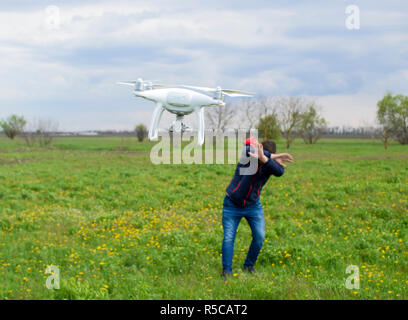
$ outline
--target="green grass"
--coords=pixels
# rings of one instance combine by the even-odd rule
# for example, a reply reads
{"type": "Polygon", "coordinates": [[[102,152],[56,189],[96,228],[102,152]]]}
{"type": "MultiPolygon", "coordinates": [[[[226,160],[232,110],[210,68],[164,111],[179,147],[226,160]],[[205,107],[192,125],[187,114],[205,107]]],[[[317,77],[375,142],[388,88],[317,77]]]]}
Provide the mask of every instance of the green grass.
{"type": "MultiPolygon", "coordinates": [[[[225,189],[235,169],[235,165],[152,165],[148,153],[154,143],[139,143],[133,138],[87,138],[56,138],[50,148],[26,148],[22,140],[11,141],[0,137],[0,295],[1,299],[408,299],[408,292],[408,146],[393,144],[386,151],[378,141],[352,139],[326,139],[310,147],[297,140],[289,150],[295,157],[295,163],[289,165],[283,177],[270,179],[262,194],[266,223],[266,240],[258,261],[256,275],[244,274],[240,269],[251,240],[250,230],[244,219],[240,225],[235,246],[234,275],[226,283],[221,279],[222,203],[225,189]],[[59,290],[48,290],[45,286],[47,265],[57,265],[60,270],[61,281],[59,290]],[[360,290],[345,289],[346,269],[350,264],[360,267],[360,290]]],[[[282,140],[277,151],[286,151],[282,140]]]]}

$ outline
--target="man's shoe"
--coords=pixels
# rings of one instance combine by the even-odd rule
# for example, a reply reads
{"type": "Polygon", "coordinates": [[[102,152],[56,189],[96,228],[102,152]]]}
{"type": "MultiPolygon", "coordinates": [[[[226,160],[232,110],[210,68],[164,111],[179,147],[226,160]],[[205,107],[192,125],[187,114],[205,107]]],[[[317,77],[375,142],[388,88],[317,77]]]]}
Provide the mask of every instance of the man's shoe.
{"type": "Polygon", "coordinates": [[[251,274],[256,273],[256,271],[254,267],[255,266],[246,266],[248,267],[244,267],[243,270],[244,271],[251,273],[251,274]]]}
{"type": "Polygon", "coordinates": [[[226,280],[228,280],[226,279],[232,275],[232,274],[231,272],[224,270],[223,269],[222,275],[225,281],[226,280]]]}

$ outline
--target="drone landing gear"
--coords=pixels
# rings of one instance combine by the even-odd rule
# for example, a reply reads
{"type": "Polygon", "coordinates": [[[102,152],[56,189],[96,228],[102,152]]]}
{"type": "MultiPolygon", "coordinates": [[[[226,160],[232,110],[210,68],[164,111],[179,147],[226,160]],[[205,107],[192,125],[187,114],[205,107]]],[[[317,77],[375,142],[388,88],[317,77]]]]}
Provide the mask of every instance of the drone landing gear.
{"type": "Polygon", "coordinates": [[[175,120],[170,127],[169,130],[170,133],[177,133],[190,132],[191,130],[192,129],[183,122],[184,116],[182,115],[177,115],[175,120]]]}

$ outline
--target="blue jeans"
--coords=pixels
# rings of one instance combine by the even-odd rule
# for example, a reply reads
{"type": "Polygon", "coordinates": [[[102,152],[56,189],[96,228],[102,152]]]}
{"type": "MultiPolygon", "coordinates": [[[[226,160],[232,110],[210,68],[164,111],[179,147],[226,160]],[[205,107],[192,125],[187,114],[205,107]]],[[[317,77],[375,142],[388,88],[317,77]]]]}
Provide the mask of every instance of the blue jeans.
{"type": "Polygon", "coordinates": [[[224,233],[222,248],[222,258],[223,270],[227,272],[232,272],[232,263],[235,239],[237,229],[242,217],[245,217],[252,231],[252,240],[246,259],[244,263],[244,267],[254,266],[264,241],[265,235],[265,223],[262,205],[259,198],[255,204],[242,208],[238,207],[232,202],[228,196],[224,197],[222,222],[224,233]]]}

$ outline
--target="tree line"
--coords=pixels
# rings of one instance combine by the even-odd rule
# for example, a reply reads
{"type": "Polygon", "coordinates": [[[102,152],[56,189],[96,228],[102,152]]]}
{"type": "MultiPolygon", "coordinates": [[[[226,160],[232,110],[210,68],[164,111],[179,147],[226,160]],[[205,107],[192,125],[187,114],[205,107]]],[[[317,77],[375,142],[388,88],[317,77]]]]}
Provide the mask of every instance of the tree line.
{"type": "MultiPolygon", "coordinates": [[[[306,144],[314,144],[323,136],[342,136],[357,137],[364,136],[372,138],[381,139],[386,149],[389,144],[390,140],[395,140],[404,145],[408,144],[408,97],[400,94],[393,95],[389,91],[377,104],[377,127],[365,128],[329,128],[327,122],[322,115],[322,106],[318,105],[314,100],[303,97],[262,97],[255,99],[246,99],[236,103],[228,103],[224,108],[208,108],[206,112],[206,122],[209,129],[225,130],[232,127],[250,129],[256,128],[263,139],[277,140],[281,138],[285,140],[288,149],[296,138],[302,138],[306,144]]],[[[46,146],[50,144],[58,127],[57,122],[42,119],[28,123],[24,116],[12,115],[0,121],[0,128],[5,135],[11,139],[21,134],[29,147],[35,145],[46,146]]],[[[135,127],[134,131],[139,141],[143,141],[147,135],[147,128],[142,123],[135,127]]]]}
{"type": "Polygon", "coordinates": [[[23,137],[26,142],[27,146],[31,147],[37,144],[41,146],[46,146],[50,145],[53,139],[55,133],[58,129],[58,123],[48,119],[47,120],[43,119],[36,120],[29,122],[22,116],[16,115],[14,114],[5,119],[0,120],[0,127],[5,135],[12,140],[19,135],[23,137]]]}
{"type": "Polygon", "coordinates": [[[281,138],[285,140],[288,149],[296,138],[302,138],[306,144],[314,144],[323,136],[364,136],[381,140],[387,149],[390,139],[396,140],[401,144],[408,144],[408,96],[387,94],[377,104],[377,127],[363,128],[329,128],[327,122],[322,115],[322,107],[314,100],[303,97],[263,97],[255,99],[246,99],[236,103],[227,104],[225,108],[212,108],[207,110],[206,119],[210,128],[224,130],[237,124],[242,128],[252,129],[257,128],[261,137],[268,139],[277,140],[281,138]]]}
{"type": "Polygon", "coordinates": [[[315,144],[327,128],[327,123],[321,114],[322,108],[313,100],[302,97],[262,97],[255,99],[246,99],[237,103],[227,104],[225,108],[209,109],[206,114],[207,122],[211,128],[223,130],[227,129],[232,123],[237,124],[242,128],[250,129],[257,128],[260,136],[264,139],[279,140],[282,136],[285,140],[288,149],[296,138],[302,138],[306,144],[315,144]]]}

